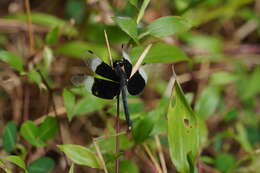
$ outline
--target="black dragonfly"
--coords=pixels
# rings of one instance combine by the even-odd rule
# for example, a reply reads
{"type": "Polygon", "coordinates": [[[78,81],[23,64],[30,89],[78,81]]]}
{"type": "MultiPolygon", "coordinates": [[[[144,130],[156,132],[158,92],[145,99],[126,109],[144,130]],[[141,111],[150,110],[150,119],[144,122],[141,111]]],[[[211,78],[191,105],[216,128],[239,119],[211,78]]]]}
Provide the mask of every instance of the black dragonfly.
{"type": "Polygon", "coordinates": [[[71,78],[72,82],[76,85],[82,83],[86,90],[87,90],[91,93],[97,97],[105,99],[113,99],[121,94],[122,94],[123,106],[126,120],[128,128],[128,130],[131,130],[131,123],[130,116],[128,108],[127,99],[127,91],[132,95],[136,95],[142,92],[147,82],[147,78],[146,74],[141,67],[132,74],[133,67],[131,63],[130,59],[127,53],[123,50],[123,58],[119,60],[113,61],[112,67],[104,62],[91,51],[87,51],[84,60],[90,70],[92,71],[93,75],[89,76],[90,75],[76,75],[71,78]]]}

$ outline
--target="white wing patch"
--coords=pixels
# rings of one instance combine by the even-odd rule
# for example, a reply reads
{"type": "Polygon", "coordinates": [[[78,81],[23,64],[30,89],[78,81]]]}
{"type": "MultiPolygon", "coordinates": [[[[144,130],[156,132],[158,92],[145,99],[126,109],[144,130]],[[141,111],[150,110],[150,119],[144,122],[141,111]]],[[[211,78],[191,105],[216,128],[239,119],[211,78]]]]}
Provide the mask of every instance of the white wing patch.
{"type": "Polygon", "coordinates": [[[122,53],[123,57],[127,60],[129,61],[130,64],[131,62],[130,58],[128,54],[128,53],[123,50],[122,53]]]}
{"type": "Polygon", "coordinates": [[[147,83],[147,79],[148,79],[146,74],[144,70],[141,68],[139,68],[139,72],[141,76],[142,76],[145,81],[145,83],[147,83]]]}
{"type": "Polygon", "coordinates": [[[98,66],[102,63],[101,59],[97,58],[95,58],[91,60],[90,66],[92,71],[95,72],[98,66]]]}
{"type": "Polygon", "coordinates": [[[94,78],[91,76],[87,76],[84,81],[84,85],[86,90],[91,93],[92,91],[92,87],[94,83],[94,78]]]}

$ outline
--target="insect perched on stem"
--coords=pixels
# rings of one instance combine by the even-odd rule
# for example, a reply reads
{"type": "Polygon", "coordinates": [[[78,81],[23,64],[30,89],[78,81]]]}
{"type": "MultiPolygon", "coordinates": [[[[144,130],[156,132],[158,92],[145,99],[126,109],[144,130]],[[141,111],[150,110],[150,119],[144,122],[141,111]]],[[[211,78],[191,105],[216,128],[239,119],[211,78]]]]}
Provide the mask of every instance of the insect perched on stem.
{"type": "MultiPolygon", "coordinates": [[[[127,91],[132,95],[136,95],[142,92],[145,86],[147,81],[147,77],[145,73],[142,68],[133,67],[129,58],[128,54],[123,50],[123,58],[119,60],[113,62],[112,66],[110,66],[104,62],[91,51],[87,51],[86,54],[85,61],[87,65],[91,70],[94,74],[92,76],[86,75],[77,75],[73,76],[71,80],[73,84],[78,85],[79,83],[83,83],[84,87],[90,92],[94,95],[100,98],[107,99],[112,99],[116,96],[122,95],[123,105],[126,120],[128,126],[128,130],[131,130],[131,123],[130,116],[128,108],[127,99],[127,91]],[[135,72],[133,71],[135,68],[135,72]]],[[[143,58],[148,51],[151,46],[149,46],[140,57],[143,58]]],[[[140,65],[141,63],[136,63],[140,65]]]]}

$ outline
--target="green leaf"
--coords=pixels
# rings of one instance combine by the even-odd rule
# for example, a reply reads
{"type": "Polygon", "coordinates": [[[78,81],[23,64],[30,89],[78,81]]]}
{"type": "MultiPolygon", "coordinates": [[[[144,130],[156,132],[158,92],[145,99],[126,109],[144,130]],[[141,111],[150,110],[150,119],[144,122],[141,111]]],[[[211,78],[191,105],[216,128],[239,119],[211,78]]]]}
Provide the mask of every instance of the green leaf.
{"type": "Polygon", "coordinates": [[[58,41],[60,28],[57,26],[55,27],[49,31],[45,39],[46,44],[51,45],[53,45],[54,44],[58,41]]]}
{"type": "Polygon", "coordinates": [[[210,35],[197,34],[185,33],[181,35],[181,38],[185,41],[191,46],[195,49],[201,51],[212,54],[219,54],[222,52],[223,46],[222,40],[217,37],[209,36],[210,35]]]}
{"type": "Polygon", "coordinates": [[[16,124],[13,122],[8,122],[3,131],[3,146],[6,152],[10,152],[15,148],[17,136],[16,133],[17,133],[16,124]]]}
{"type": "Polygon", "coordinates": [[[246,129],[243,125],[243,124],[238,122],[236,125],[236,129],[238,133],[235,137],[246,152],[251,153],[253,152],[253,148],[251,144],[250,143],[247,133],[246,129]]]}
{"type": "MultiPolygon", "coordinates": [[[[155,43],[151,48],[143,61],[145,63],[171,63],[176,62],[185,61],[189,60],[185,53],[179,48],[177,46],[171,45],[164,43],[155,43]]],[[[140,46],[132,48],[131,53],[130,53],[134,63],[135,63],[140,55],[141,55],[145,48],[144,46],[140,46]]]]}
{"type": "Polygon", "coordinates": [[[54,169],[55,165],[55,164],[54,160],[48,157],[42,157],[38,159],[30,163],[30,164],[28,168],[28,172],[31,173],[46,173],[54,169]]]}
{"type": "Polygon", "coordinates": [[[144,0],[138,15],[137,20],[137,24],[140,22],[144,14],[145,10],[150,2],[150,0],[144,0]]]}
{"type": "Polygon", "coordinates": [[[213,74],[212,75],[210,79],[210,84],[215,85],[223,85],[227,84],[232,83],[238,80],[238,76],[234,74],[222,71],[218,72],[217,72],[213,74]]]}
{"type": "Polygon", "coordinates": [[[63,145],[58,145],[58,148],[66,154],[66,156],[76,164],[92,167],[90,168],[101,168],[100,164],[99,163],[98,157],[92,151],[85,147],[78,145],[67,144],[63,145]]]}
{"type": "Polygon", "coordinates": [[[41,76],[40,75],[35,69],[32,69],[27,73],[28,77],[28,78],[30,82],[34,82],[39,85],[41,84],[42,80],[41,76]]]}
{"type": "Polygon", "coordinates": [[[74,173],[74,164],[72,164],[70,168],[69,173],[74,173]]]}
{"type": "Polygon", "coordinates": [[[218,154],[216,158],[215,163],[214,163],[216,168],[222,172],[224,173],[229,171],[233,166],[235,166],[236,161],[235,161],[234,157],[230,154],[226,153],[222,153],[218,154]]]}
{"type": "Polygon", "coordinates": [[[69,120],[70,121],[71,121],[74,115],[74,109],[76,101],[75,95],[67,89],[64,89],[63,92],[63,98],[65,107],[67,112],[67,116],[69,120]]]}
{"type": "Polygon", "coordinates": [[[134,126],[133,131],[133,135],[134,139],[136,142],[137,143],[141,143],[147,139],[152,131],[153,129],[154,123],[150,117],[148,116],[147,116],[143,118],[136,123],[138,124],[134,126]]]}
{"type": "Polygon", "coordinates": [[[138,3],[138,0],[129,0],[129,1],[133,6],[137,7],[138,3]]]}
{"type": "Polygon", "coordinates": [[[195,159],[198,153],[200,138],[200,134],[198,120],[196,116],[187,102],[184,95],[182,90],[178,83],[179,82],[175,82],[167,114],[168,122],[168,139],[169,143],[170,155],[172,162],[177,168],[178,172],[185,173],[193,172],[195,167],[195,159]]]}
{"type": "Polygon", "coordinates": [[[100,110],[105,106],[106,101],[105,101],[102,99],[96,97],[90,94],[89,94],[86,96],[78,102],[76,104],[74,110],[74,114],[77,115],[81,115],[89,113],[100,110]]]}
{"type": "Polygon", "coordinates": [[[260,74],[260,67],[256,67],[258,68],[255,68],[253,72],[249,77],[246,82],[246,87],[245,85],[244,91],[241,96],[243,100],[245,100],[249,99],[253,97],[260,92],[260,82],[259,78],[260,74]]]}
{"type": "Polygon", "coordinates": [[[39,137],[40,132],[38,127],[31,121],[27,121],[23,123],[20,130],[21,135],[30,143],[35,146],[38,147],[44,146],[45,144],[39,137]]]}
{"type": "MultiPolygon", "coordinates": [[[[76,36],[78,33],[78,31],[73,27],[69,25],[68,21],[63,20],[55,16],[44,13],[31,13],[31,19],[33,23],[53,28],[53,27],[57,27],[57,26],[61,28],[66,35],[71,36],[76,36]]],[[[22,21],[27,22],[27,15],[25,14],[14,14],[16,15],[8,16],[6,17],[9,19],[16,19],[22,21]]]]}
{"type": "Polygon", "coordinates": [[[138,43],[138,37],[137,26],[136,22],[132,19],[128,17],[114,17],[113,19],[122,30],[126,33],[137,43],[138,43]]]}
{"type": "Polygon", "coordinates": [[[23,70],[23,65],[22,58],[18,56],[13,53],[3,50],[0,50],[0,60],[5,62],[9,64],[11,67],[20,72],[23,70]]]}
{"type": "Polygon", "coordinates": [[[4,159],[16,165],[25,170],[26,173],[28,172],[26,168],[25,162],[20,158],[22,157],[11,155],[4,158],[4,159]]]}
{"type": "Polygon", "coordinates": [[[58,130],[58,122],[56,118],[54,117],[46,117],[43,123],[40,124],[39,129],[40,134],[37,136],[43,141],[45,141],[52,138],[57,134],[58,130]]]}
{"type": "Polygon", "coordinates": [[[150,34],[157,37],[165,37],[171,35],[180,33],[185,32],[191,28],[191,26],[189,22],[184,18],[176,16],[168,16],[166,17],[162,17],[158,19],[157,19],[149,24],[147,29],[150,34]]]}
{"type": "MultiPolygon", "coordinates": [[[[100,57],[105,57],[108,55],[106,47],[96,44],[87,43],[82,41],[69,41],[71,42],[66,42],[66,43],[61,45],[56,51],[56,53],[63,55],[69,56],[75,58],[83,58],[84,54],[87,50],[91,50],[92,51],[100,57]]],[[[116,52],[112,51],[111,50],[112,56],[116,54],[114,53],[116,52]]]]}
{"type": "Polygon", "coordinates": [[[196,104],[195,107],[196,114],[204,119],[209,118],[207,117],[211,115],[214,113],[218,106],[220,102],[220,88],[216,86],[207,86],[209,87],[205,88],[204,89],[201,94],[200,94],[196,104]]]}
{"type": "Polygon", "coordinates": [[[137,163],[132,162],[134,161],[127,160],[124,160],[120,161],[120,166],[119,170],[121,170],[118,172],[123,173],[139,173],[139,170],[136,164],[137,163]]]}

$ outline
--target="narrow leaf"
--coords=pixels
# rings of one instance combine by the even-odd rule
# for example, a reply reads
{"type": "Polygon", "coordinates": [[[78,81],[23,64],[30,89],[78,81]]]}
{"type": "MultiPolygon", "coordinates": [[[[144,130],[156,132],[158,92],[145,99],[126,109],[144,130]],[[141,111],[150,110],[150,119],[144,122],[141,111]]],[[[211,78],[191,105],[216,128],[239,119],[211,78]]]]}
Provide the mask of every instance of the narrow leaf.
{"type": "Polygon", "coordinates": [[[15,148],[17,135],[15,134],[17,133],[16,124],[13,122],[8,122],[5,128],[4,127],[3,136],[3,146],[6,152],[10,152],[15,148]]]}
{"type": "Polygon", "coordinates": [[[169,16],[165,17],[162,17],[156,20],[149,24],[147,29],[150,34],[157,37],[164,37],[175,34],[187,31],[191,26],[189,22],[184,18],[176,16],[169,16]]]}
{"type": "Polygon", "coordinates": [[[67,112],[67,116],[69,120],[70,121],[71,121],[73,116],[74,116],[74,109],[76,100],[75,95],[68,90],[66,89],[64,89],[63,92],[63,98],[65,107],[67,112]]]}
{"type": "Polygon", "coordinates": [[[150,2],[150,0],[144,0],[138,15],[137,20],[137,24],[140,22],[144,14],[145,10],[150,2]]]}
{"type": "Polygon", "coordinates": [[[7,51],[1,50],[0,51],[0,60],[5,62],[9,64],[11,67],[20,72],[23,70],[23,65],[22,58],[18,56],[13,53],[7,51]]]}
{"type": "Polygon", "coordinates": [[[74,173],[74,164],[72,164],[70,168],[69,173],[74,173]]]}
{"type": "Polygon", "coordinates": [[[126,33],[137,43],[138,43],[137,26],[136,22],[132,19],[128,17],[114,17],[113,19],[122,30],[126,33]]]}
{"type": "Polygon", "coordinates": [[[92,168],[101,168],[100,164],[99,163],[98,157],[90,150],[89,149],[79,145],[67,144],[63,145],[58,145],[58,148],[65,153],[68,158],[70,159],[76,164],[88,166],[92,168]]]}

